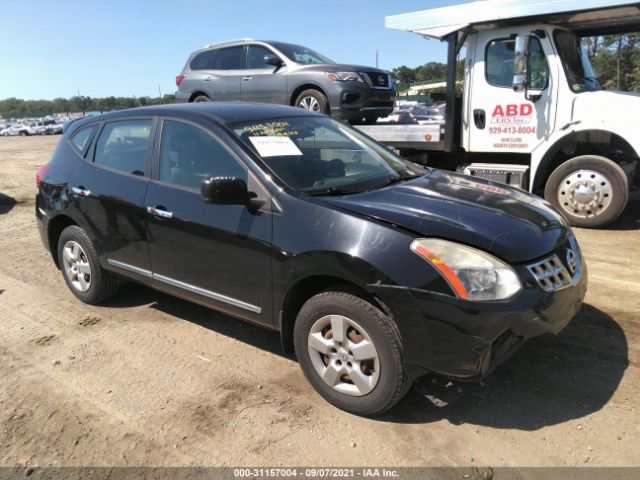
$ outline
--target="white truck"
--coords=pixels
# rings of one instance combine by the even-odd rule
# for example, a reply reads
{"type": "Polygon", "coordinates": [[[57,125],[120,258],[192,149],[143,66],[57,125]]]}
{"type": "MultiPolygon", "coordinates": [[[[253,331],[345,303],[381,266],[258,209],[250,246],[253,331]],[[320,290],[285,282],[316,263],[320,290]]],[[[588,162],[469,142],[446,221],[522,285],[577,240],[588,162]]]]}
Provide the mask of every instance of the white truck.
{"type": "Polygon", "coordinates": [[[638,161],[640,153],[640,95],[602,90],[580,43],[580,37],[640,30],[640,3],[616,0],[488,0],[386,17],[386,27],[404,30],[448,42],[447,104],[444,125],[375,125],[358,127],[375,139],[399,149],[404,156],[436,166],[500,181],[542,195],[564,213],[572,225],[590,227],[604,226],[619,216],[627,204],[632,186],[637,186],[640,180],[638,161]],[[466,50],[462,99],[456,93],[456,59],[463,46],[466,50]]]}

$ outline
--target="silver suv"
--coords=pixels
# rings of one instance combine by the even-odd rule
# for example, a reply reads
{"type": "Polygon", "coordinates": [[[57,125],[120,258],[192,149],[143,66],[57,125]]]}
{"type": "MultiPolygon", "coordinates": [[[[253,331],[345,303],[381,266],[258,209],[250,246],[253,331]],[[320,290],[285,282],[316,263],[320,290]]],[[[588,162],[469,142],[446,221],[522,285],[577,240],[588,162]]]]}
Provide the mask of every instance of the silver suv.
{"type": "Polygon", "coordinates": [[[279,42],[243,39],[209,45],[191,54],[180,75],[176,77],[176,101],[181,102],[208,102],[212,101],[266,103],[296,106],[323,113],[355,123],[374,123],[377,119],[391,113],[395,99],[394,83],[387,72],[371,67],[337,64],[328,58],[303,46],[279,42]]]}

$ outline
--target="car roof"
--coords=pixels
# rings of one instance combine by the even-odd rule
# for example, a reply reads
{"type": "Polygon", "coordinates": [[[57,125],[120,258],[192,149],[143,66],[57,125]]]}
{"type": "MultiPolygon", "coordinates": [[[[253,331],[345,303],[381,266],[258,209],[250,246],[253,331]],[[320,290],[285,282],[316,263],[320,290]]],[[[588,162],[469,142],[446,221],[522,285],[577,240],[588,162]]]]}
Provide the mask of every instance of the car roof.
{"type": "MultiPolygon", "coordinates": [[[[152,116],[156,115],[171,116],[209,118],[225,125],[237,122],[250,121],[259,121],[269,119],[285,117],[319,116],[320,114],[296,107],[266,104],[228,103],[212,102],[208,103],[183,103],[125,109],[87,118],[87,120],[100,121],[115,120],[119,118],[139,116],[152,116]]],[[[84,124],[89,122],[82,121],[77,123],[84,124]]]]}

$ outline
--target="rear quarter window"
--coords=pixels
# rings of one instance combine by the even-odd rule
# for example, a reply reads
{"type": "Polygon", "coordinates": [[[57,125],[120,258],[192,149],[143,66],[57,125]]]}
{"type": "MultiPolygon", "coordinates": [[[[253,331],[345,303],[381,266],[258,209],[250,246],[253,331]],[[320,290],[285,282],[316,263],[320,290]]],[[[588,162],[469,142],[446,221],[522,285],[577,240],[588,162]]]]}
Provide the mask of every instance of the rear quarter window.
{"type": "Polygon", "coordinates": [[[97,125],[94,124],[81,128],[72,135],[69,141],[72,147],[78,154],[84,158],[93,137],[97,129],[97,125]]]}

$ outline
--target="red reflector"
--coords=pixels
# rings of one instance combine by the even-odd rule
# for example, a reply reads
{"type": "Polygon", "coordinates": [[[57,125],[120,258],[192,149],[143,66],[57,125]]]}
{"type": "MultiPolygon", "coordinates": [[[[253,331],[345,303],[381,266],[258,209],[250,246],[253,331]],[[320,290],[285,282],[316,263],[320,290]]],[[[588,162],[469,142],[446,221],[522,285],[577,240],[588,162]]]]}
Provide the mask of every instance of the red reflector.
{"type": "Polygon", "coordinates": [[[36,184],[37,188],[40,188],[42,183],[42,179],[47,172],[49,168],[49,164],[45,164],[40,167],[37,172],[36,177],[36,184]]]}
{"type": "Polygon", "coordinates": [[[182,81],[184,80],[185,76],[186,75],[178,75],[180,76],[176,76],[175,82],[177,87],[179,87],[182,81]]]}

